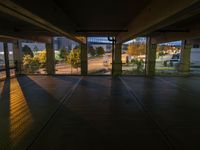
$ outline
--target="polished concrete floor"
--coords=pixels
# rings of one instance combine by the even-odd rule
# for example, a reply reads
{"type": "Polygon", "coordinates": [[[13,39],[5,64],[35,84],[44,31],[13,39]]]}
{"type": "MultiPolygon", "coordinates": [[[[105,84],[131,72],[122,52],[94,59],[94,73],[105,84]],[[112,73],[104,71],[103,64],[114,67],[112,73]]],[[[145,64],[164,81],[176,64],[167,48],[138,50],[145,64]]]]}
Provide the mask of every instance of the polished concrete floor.
{"type": "Polygon", "coordinates": [[[135,77],[124,77],[114,78],[107,76],[86,77],[54,76],[24,76],[0,82],[0,150],[8,150],[12,149],[21,150],[84,150],[149,150],[193,150],[200,149],[200,78],[196,77],[185,78],[181,77],[157,77],[153,78],[135,77]]]}

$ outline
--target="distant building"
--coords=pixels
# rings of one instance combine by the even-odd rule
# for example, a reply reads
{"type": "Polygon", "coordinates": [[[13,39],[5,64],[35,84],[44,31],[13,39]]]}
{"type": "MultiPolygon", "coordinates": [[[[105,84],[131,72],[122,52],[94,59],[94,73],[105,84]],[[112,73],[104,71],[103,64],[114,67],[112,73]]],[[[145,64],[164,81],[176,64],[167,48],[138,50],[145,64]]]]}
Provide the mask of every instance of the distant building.
{"type": "Polygon", "coordinates": [[[182,42],[183,41],[172,41],[174,42],[170,42],[159,44],[161,45],[174,46],[181,46],[182,42]]]}
{"type": "Polygon", "coordinates": [[[111,52],[112,50],[112,42],[108,40],[108,37],[88,37],[88,41],[86,42],[88,42],[88,46],[91,47],[91,45],[94,49],[98,47],[102,47],[105,51],[106,52],[111,52]]]}
{"type": "Polygon", "coordinates": [[[93,44],[98,44],[96,43],[101,44],[112,44],[112,42],[108,40],[108,37],[88,37],[88,43],[93,44]]]}
{"type": "Polygon", "coordinates": [[[134,43],[139,43],[137,44],[146,43],[146,37],[137,37],[137,38],[130,40],[122,44],[128,45],[134,43]]]}
{"type": "Polygon", "coordinates": [[[66,48],[67,51],[68,49],[68,51],[72,49],[78,45],[78,43],[69,39],[68,39],[64,37],[54,37],[53,40],[54,49],[57,50],[61,49],[62,48],[66,48]]]}

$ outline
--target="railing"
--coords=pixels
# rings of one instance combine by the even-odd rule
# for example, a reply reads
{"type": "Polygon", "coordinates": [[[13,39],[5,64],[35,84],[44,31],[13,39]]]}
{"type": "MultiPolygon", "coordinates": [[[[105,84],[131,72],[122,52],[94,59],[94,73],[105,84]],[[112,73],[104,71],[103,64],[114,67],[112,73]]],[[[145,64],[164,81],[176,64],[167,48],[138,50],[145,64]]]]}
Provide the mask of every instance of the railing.
{"type": "MultiPolygon", "coordinates": [[[[0,80],[2,80],[6,79],[6,68],[1,68],[0,71],[0,80]]],[[[14,66],[13,67],[9,67],[10,75],[10,77],[14,77],[16,74],[16,70],[15,72],[16,68],[14,66]]],[[[1,66],[0,65],[0,67],[1,67],[1,66]]]]}

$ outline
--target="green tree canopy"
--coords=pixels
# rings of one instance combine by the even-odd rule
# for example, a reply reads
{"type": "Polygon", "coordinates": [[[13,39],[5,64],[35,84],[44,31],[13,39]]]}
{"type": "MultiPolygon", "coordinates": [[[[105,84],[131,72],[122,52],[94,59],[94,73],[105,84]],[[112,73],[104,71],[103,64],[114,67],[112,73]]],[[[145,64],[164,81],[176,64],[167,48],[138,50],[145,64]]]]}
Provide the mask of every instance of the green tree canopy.
{"type": "Polygon", "coordinates": [[[35,51],[35,53],[39,51],[39,49],[36,45],[33,50],[34,53],[35,51]]]}
{"type": "Polygon", "coordinates": [[[26,55],[30,55],[32,58],[34,55],[30,47],[26,45],[22,48],[23,56],[26,55]]]}
{"type": "Polygon", "coordinates": [[[65,47],[62,47],[60,50],[60,58],[65,59],[67,54],[67,51],[65,47]]]}
{"type": "Polygon", "coordinates": [[[96,50],[97,55],[103,55],[105,52],[103,47],[97,47],[96,50]]]}
{"type": "Polygon", "coordinates": [[[92,55],[90,56],[95,56],[96,52],[94,48],[92,47],[94,46],[90,46],[88,50],[88,52],[92,55]]]}

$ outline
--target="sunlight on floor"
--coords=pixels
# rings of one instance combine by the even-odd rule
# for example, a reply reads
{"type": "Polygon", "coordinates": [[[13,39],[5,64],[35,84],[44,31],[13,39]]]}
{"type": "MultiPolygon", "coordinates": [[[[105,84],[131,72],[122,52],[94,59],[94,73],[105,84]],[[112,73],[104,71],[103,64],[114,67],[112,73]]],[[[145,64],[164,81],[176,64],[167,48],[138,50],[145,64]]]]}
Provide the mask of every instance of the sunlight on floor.
{"type": "Polygon", "coordinates": [[[25,97],[19,84],[16,78],[10,81],[10,89],[13,89],[14,86],[15,88],[14,92],[11,91],[10,94],[10,128],[9,132],[10,136],[10,140],[13,146],[17,144],[25,135],[27,132],[33,121],[33,119],[26,101],[25,97]]]}

